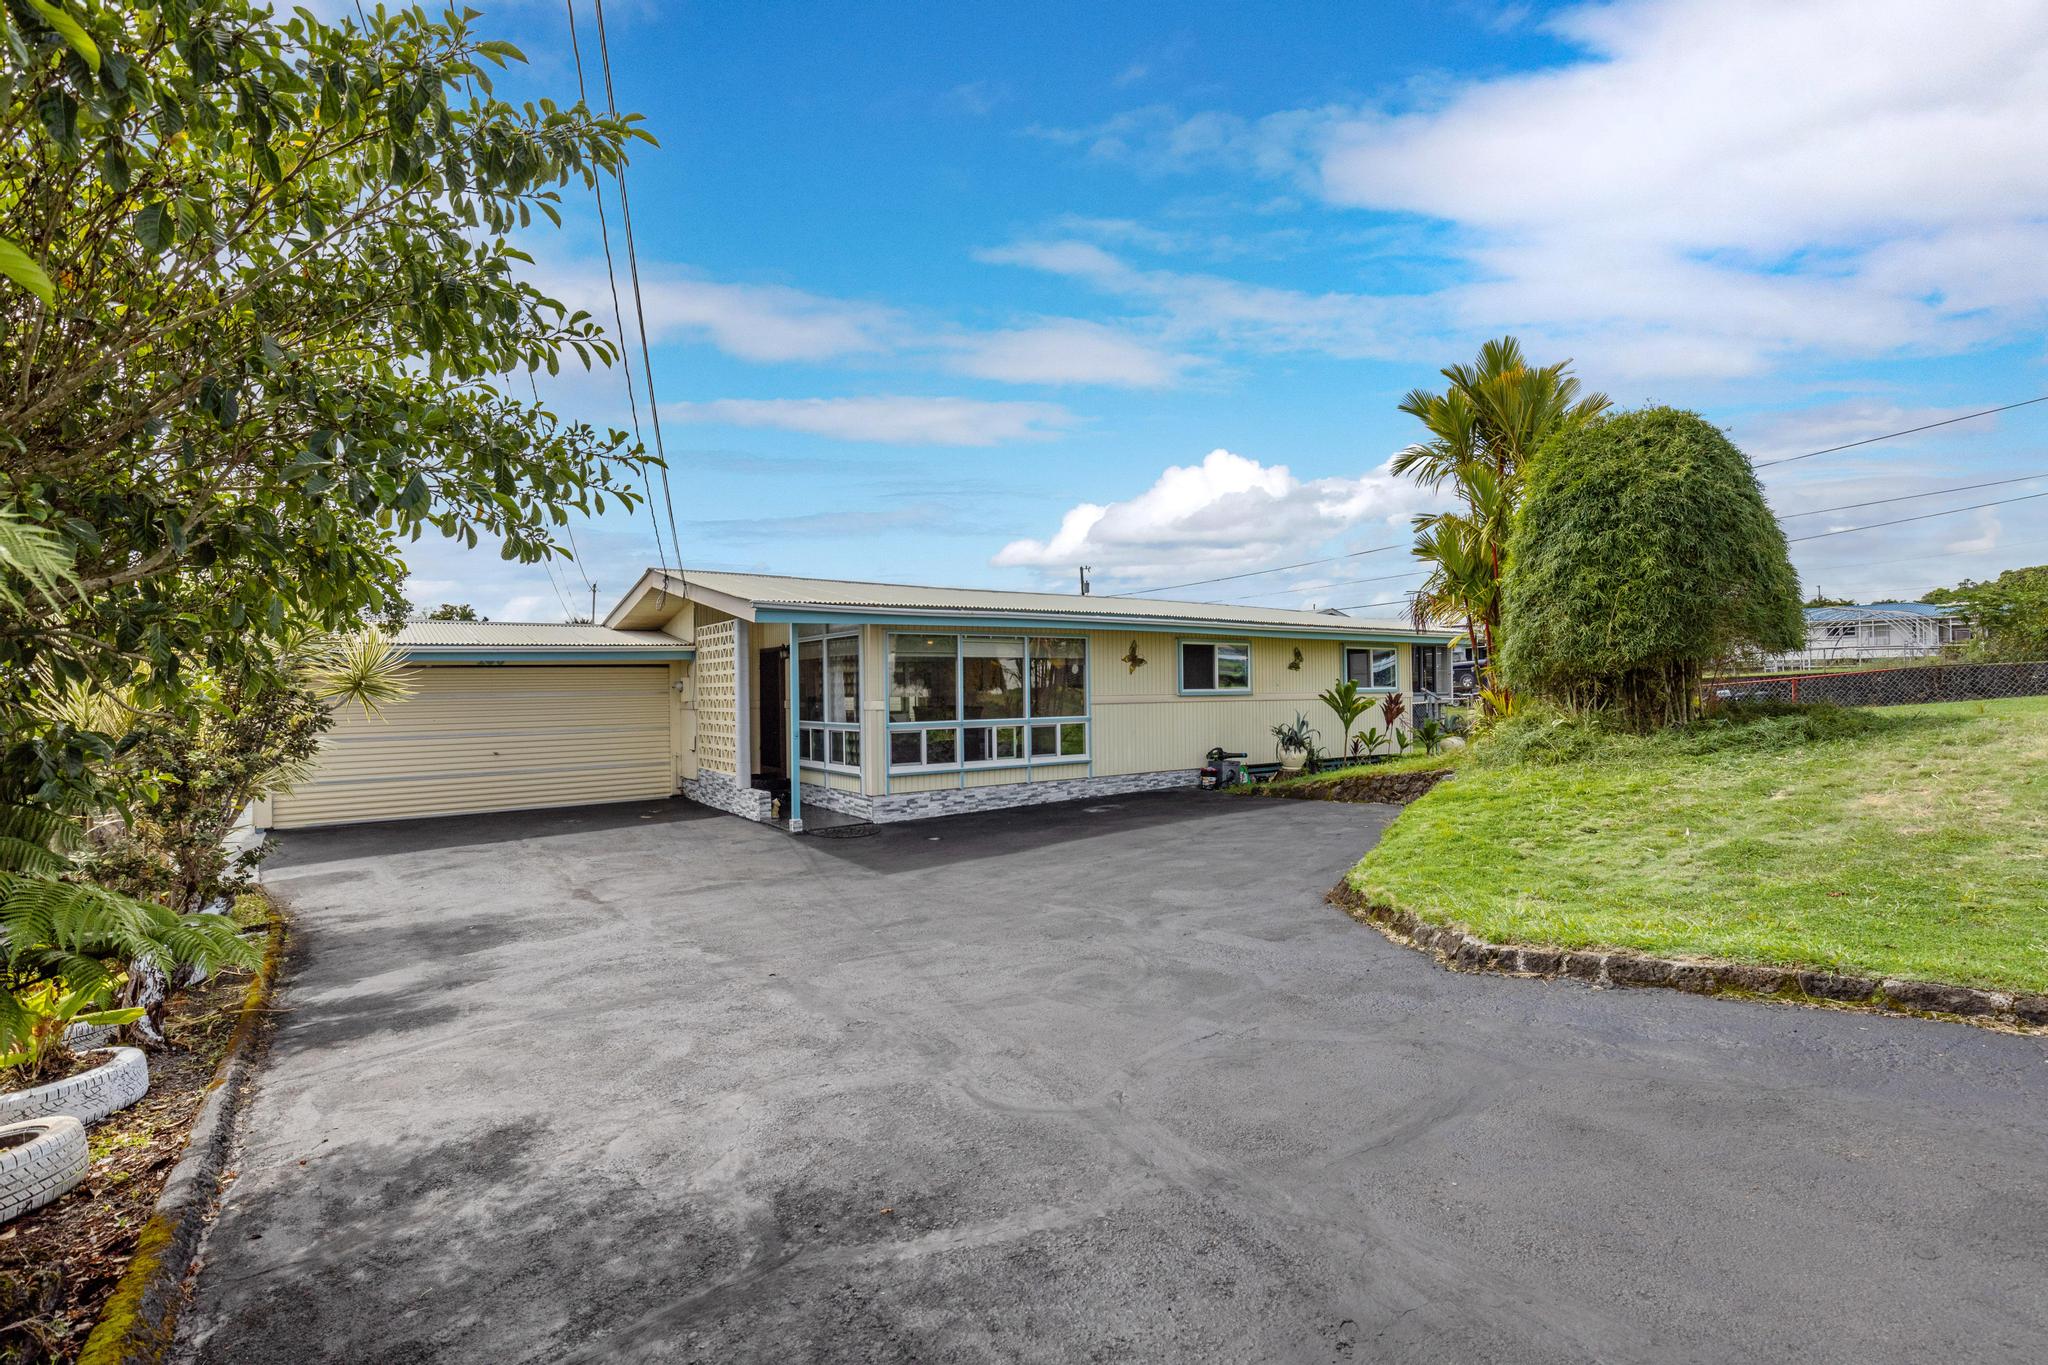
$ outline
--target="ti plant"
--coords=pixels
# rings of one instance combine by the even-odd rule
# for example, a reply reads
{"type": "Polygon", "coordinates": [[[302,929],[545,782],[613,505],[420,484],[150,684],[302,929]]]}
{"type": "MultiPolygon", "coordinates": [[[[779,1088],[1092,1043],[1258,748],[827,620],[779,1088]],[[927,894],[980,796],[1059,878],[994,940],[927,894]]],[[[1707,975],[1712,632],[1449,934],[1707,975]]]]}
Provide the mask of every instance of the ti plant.
{"type": "Polygon", "coordinates": [[[1436,755],[1443,749],[1445,741],[1450,737],[1450,733],[1442,723],[1436,719],[1432,718],[1423,721],[1413,729],[1413,740],[1421,744],[1426,755],[1436,755]]]}

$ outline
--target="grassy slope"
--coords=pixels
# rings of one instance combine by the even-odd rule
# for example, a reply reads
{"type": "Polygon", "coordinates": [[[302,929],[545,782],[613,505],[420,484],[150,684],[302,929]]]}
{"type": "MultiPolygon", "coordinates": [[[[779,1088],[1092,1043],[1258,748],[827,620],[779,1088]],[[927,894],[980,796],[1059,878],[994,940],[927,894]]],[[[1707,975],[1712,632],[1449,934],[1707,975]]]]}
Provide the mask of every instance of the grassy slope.
{"type": "Polygon", "coordinates": [[[1376,899],[1504,941],[1579,947],[1602,946],[1843,969],[1997,988],[2048,991],[2048,698],[1887,708],[1871,733],[1784,748],[1686,754],[1643,744],[1583,765],[1537,766],[1460,765],[1462,773],[1408,809],[1350,875],[1355,886],[1376,899]]]}
{"type": "Polygon", "coordinates": [[[1427,757],[1418,749],[1408,756],[1390,757],[1383,763],[1334,769],[1292,778],[1281,778],[1257,786],[1237,789],[1248,794],[1259,794],[1270,788],[1283,788],[1322,784],[1362,775],[1387,775],[1410,771],[1454,766],[1458,760],[1460,750],[1447,749],[1437,755],[1427,757]]]}

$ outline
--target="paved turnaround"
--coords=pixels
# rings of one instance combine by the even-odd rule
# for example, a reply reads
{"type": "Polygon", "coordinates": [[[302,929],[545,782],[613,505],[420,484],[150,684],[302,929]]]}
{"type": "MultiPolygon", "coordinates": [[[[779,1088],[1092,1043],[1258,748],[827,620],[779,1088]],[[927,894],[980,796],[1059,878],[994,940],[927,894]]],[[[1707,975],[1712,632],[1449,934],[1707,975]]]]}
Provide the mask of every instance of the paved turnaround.
{"type": "Polygon", "coordinates": [[[1965,1026],[1446,972],[1323,905],[1320,895],[1374,838],[1389,809],[1184,794],[891,827],[868,839],[797,838],[676,803],[289,835],[269,877],[298,913],[298,952],[279,1032],[186,1322],[186,1352],[203,1362],[424,1361],[2039,1361],[2048,1347],[2048,1044],[1965,1026]]]}

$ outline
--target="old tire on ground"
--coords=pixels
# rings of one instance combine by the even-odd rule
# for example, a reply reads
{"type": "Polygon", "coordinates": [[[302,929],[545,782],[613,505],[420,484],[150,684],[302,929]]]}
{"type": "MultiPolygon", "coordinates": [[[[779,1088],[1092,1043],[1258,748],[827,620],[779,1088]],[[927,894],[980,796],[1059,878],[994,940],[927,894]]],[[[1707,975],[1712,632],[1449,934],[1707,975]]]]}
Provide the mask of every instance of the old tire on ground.
{"type": "Polygon", "coordinates": [[[95,1050],[110,1059],[87,1072],[23,1091],[0,1093],[0,1124],[65,1114],[86,1125],[137,1101],[146,1093],[149,1081],[146,1055],[136,1048],[118,1047],[95,1050]]]}
{"type": "Polygon", "coordinates": [[[88,1148],[84,1126],[77,1120],[63,1114],[0,1126],[0,1224],[41,1207],[74,1188],[84,1177],[88,1168],[88,1148]]]}

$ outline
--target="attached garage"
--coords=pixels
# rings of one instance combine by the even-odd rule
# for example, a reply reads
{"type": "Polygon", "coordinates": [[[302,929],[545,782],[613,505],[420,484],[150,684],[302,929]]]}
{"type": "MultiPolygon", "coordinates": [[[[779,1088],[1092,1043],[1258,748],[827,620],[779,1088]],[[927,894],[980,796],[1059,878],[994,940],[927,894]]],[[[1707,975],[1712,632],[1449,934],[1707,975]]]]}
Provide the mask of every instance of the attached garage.
{"type": "Polygon", "coordinates": [[[588,626],[507,625],[494,634],[487,623],[433,623],[408,627],[398,638],[411,663],[412,694],[366,718],[356,707],[343,711],[324,740],[316,772],[254,813],[259,825],[288,828],[650,799],[674,795],[687,742],[677,690],[687,685],[689,648],[657,632],[623,632],[588,626]],[[567,649],[578,662],[556,662],[540,656],[567,649]]]}

